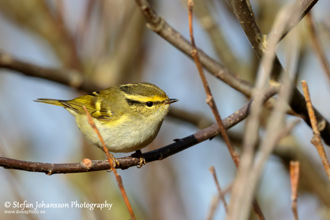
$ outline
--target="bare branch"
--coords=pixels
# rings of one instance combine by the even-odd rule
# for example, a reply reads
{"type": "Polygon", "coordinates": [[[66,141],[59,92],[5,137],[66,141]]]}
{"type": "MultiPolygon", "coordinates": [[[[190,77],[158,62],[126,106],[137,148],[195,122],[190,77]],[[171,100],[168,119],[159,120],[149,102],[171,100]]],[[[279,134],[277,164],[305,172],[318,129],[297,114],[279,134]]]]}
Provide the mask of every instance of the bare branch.
{"type": "Polygon", "coordinates": [[[214,218],[214,214],[215,216],[216,209],[218,206],[220,202],[226,193],[231,191],[232,185],[232,184],[228,186],[223,190],[222,189],[222,194],[219,193],[218,195],[213,197],[211,204],[210,209],[209,211],[206,219],[209,220],[213,220],[214,218]]]}
{"type": "Polygon", "coordinates": [[[328,62],[326,58],[325,51],[324,51],[317,33],[314,20],[312,15],[311,12],[306,16],[307,18],[307,22],[310,32],[312,40],[312,43],[316,52],[316,53],[319,58],[329,83],[330,83],[330,67],[328,62]]]}
{"type": "Polygon", "coordinates": [[[313,137],[311,141],[311,142],[316,148],[318,152],[325,170],[327,174],[329,181],[330,179],[330,167],[329,162],[322,143],[319,130],[319,126],[323,126],[322,124],[318,124],[317,118],[316,117],[314,113],[310,97],[309,92],[308,86],[306,81],[301,81],[302,85],[305,96],[307,108],[312,125],[313,133],[313,137]]]}
{"type": "Polygon", "coordinates": [[[221,117],[218,110],[215,102],[210,88],[208,82],[204,73],[198,52],[195,42],[193,32],[193,26],[192,22],[193,12],[193,5],[194,5],[193,1],[189,0],[188,0],[188,4],[189,26],[189,30],[191,42],[193,48],[191,53],[194,60],[200,76],[206,95],[206,102],[209,106],[211,109],[221,133],[222,136],[226,144],[232,158],[236,166],[237,167],[238,167],[239,161],[239,156],[238,154],[233,147],[230,141],[227,133],[223,126],[221,117]]]}
{"type": "Polygon", "coordinates": [[[213,177],[216,184],[216,185],[218,192],[220,198],[224,205],[224,207],[227,214],[228,212],[227,203],[225,199],[223,191],[222,191],[217,177],[214,166],[211,166],[210,169],[209,169],[213,177]]]}
{"type": "MultiPolygon", "coordinates": [[[[242,64],[235,55],[232,50],[226,38],[224,33],[221,28],[218,24],[215,17],[212,14],[211,9],[214,5],[213,6],[214,2],[210,1],[206,4],[204,0],[195,0],[194,3],[196,7],[194,7],[195,13],[201,25],[207,32],[213,45],[215,50],[223,65],[228,68],[231,72],[241,74],[238,71],[242,65],[247,66],[246,64],[242,64]]],[[[246,71],[243,73],[246,74],[246,71]]],[[[243,75],[242,71],[241,75],[243,75]]]]}
{"type": "Polygon", "coordinates": [[[280,35],[279,39],[282,40],[308,13],[314,6],[318,1],[319,0],[301,0],[299,1],[295,1],[292,6],[292,7],[296,9],[294,10],[298,13],[294,13],[290,14],[290,18],[288,23],[281,25],[284,25],[284,27],[277,27],[270,32],[272,33],[269,33],[269,37],[271,37],[271,35],[276,35],[280,34],[280,35]],[[280,32],[277,30],[282,29],[284,30],[280,32]]]}
{"type": "Polygon", "coordinates": [[[298,216],[297,205],[298,189],[299,177],[300,169],[300,165],[298,161],[291,161],[290,164],[290,171],[291,189],[292,193],[291,191],[292,210],[294,217],[295,220],[299,220],[298,216]]]}
{"type": "Polygon", "coordinates": [[[90,80],[86,80],[80,73],[75,70],[62,70],[54,68],[48,68],[40,66],[19,60],[6,53],[0,52],[0,68],[4,68],[9,70],[13,70],[28,76],[40,78],[45,79],[56,82],[61,84],[66,85],[89,92],[100,90],[100,87],[93,84],[90,80]]]}

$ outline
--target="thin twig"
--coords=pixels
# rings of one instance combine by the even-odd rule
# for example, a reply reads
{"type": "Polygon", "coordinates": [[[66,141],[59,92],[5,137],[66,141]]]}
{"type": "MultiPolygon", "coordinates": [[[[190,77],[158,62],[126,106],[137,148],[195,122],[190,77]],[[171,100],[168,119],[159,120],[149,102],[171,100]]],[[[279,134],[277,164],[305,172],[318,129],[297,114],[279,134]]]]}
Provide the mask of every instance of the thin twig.
{"type": "MultiPolygon", "coordinates": [[[[215,2],[210,1],[206,4],[204,0],[194,0],[195,7],[194,8],[196,13],[195,14],[197,17],[201,26],[203,27],[208,34],[214,49],[222,63],[226,67],[233,73],[237,73],[241,66],[248,66],[243,64],[241,60],[239,61],[233,52],[226,38],[223,30],[222,30],[220,25],[218,25],[217,18],[213,16],[211,10],[215,2]]],[[[243,72],[246,74],[246,71],[243,72]]]]}
{"type": "Polygon", "coordinates": [[[60,25],[62,27],[66,26],[65,25],[64,21],[64,17],[66,10],[66,8],[64,4],[63,0],[57,0],[55,1],[56,5],[56,13],[54,17],[57,21],[58,25],[60,25]]]}
{"type": "Polygon", "coordinates": [[[227,192],[231,191],[232,187],[232,184],[231,184],[225,188],[222,192],[222,195],[218,194],[218,195],[213,197],[212,200],[211,204],[210,209],[209,211],[206,219],[209,220],[215,219],[214,218],[214,216],[218,206],[220,202],[224,196],[227,192]]]}
{"type": "Polygon", "coordinates": [[[206,95],[206,101],[207,103],[210,107],[215,118],[221,134],[226,144],[234,162],[236,166],[237,167],[238,167],[239,161],[239,157],[237,153],[231,144],[227,133],[223,126],[221,117],[219,113],[215,102],[210,88],[205,75],[203,71],[202,64],[201,64],[197,48],[195,42],[193,34],[193,27],[192,20],[193,8],[194,4],[192,0],[188,0],[188,8],[189,14],[188,12],[189,20],[189,30],[191,42],[193,48],[191,53],[195,62],[197,68],[202,82],[203,84],[206,95]]]}
{"type": "Polygon", "coordinates": [[[291,194],[291,198],[292,204],[291,206],[294,217],[295,220],[298,220],[297,202],[298,194],[299,172],[300,174],[300,165],[298,161],[290,161],[290,170],[291,194]]]}
{"type": "Polygon", "coordinates": [[[112,170],[114,174],[119,187],[131,217],[131,219],[135,220],[136,219],[132,208],[131,206],[125,190],[121,176],[118,173],[115,167],[115,165],[116,163],[112,154],[110,154],[100,133],[93,120],[86,107],[84,105],[83,107],[86,113],[88,122],[93,129],[97,135],[103,147],[103,151],[104,151],[107,157],[107,159],[112,170]]]}
{"type": "MultiPolygon", "coordinates": [[[[50,8],[51,7],[46,7],[46,11],[52,19],[53,22],[50,24],[54,25],[54,29],[60,37],[56,40],[59,42],[51,42],[51,44],[54,43],[53,47],[55,51],[59,51],[58,52],[59,59],[63,61],[64,65],[68,68],[77,70],[81,72],[83,68],[82,63],[80,59],[76,44],[68,28],[65,24],[64,20],[65,8],[65,3],[61,0],[56,0],[56,4],[57,10],[55,15],[50,8]],[[62,43],[64,45],[59,45],[62,43]]],[[[46,39],[50,41],[50,38],[46,39]]]]}
{"type": "Polygon", "coordinates": [[[322,124],[318,124],[316,117],[314,113],[311,101],[308,87],[307,82],[303,80],[301,83],[303,88],[303,91],[305,95],[306,103],[313,131],[313,137],[311,141],[311,142],[316,148],[318,152],[326,172],[329,179],[330,181],[330,166],[322,143],[321,136],[320,138],[319,126],[323,126],[322,124]]]}
{"type": "Polygon", "coordinates": [[[307,21],[308,27],[310,31],[313,45],[314,47],[314,49],[320,60],[323,68],[325,72],[329,83],[330,83],[330,67],[328,62],[326,58],[326,56],[317,33],[314,20],[312,15],[311,12],[307,14],[307,21]]]}
{"type": "Polygon", "coordinates": [[[211,166],[209,169],[214,179],[218,192],[219,196],[223,203],[224,204],[225,212],[228,213],[227,203],[225,199],[224,194],[222,191],[217,177],[214,166],[211,166]]]}
{"type": "Polygon", "coordinates": [[[83,46],[83,40],[86,35],[88,27],[87,25],[88,23],[91,19],[92,9],[93,11],[96,1],[94,0],[90,0],[85,4],[87,4],[84,12],[83,13],[83,17],[78,24],[78,27],[74,34],[74,36],[75,40],[79,43],[76,43],[80,46],[83,46]]]}
{"type": "Polygon", "coordinates": [[[213,196],[212,199],[210,207],[210,209],[207,215],[206,220],[213,220],[219,203],[221,199],[218,194],[217,196],[213,196]]]}

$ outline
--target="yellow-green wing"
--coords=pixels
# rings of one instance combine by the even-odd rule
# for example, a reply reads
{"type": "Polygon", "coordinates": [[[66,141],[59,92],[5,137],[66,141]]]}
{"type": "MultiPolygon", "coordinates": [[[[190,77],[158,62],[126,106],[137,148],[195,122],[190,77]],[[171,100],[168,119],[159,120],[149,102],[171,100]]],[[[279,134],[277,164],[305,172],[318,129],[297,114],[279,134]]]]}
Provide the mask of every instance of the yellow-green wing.
{"type": "Polygon", "coordinates": [[[66,101],[61,101],[66,108],[70,108],[71,109],[79,114],[85,114],[85,110],[84,110],[83,106],[87,106],[86,107],[91,116],[100,120],[108,120],[111,118],[112,114],[110,107],[105,105],[106,104],[103,100],[98,94],[99,93],[95,92],[91,95],[88,95],[82,96],[72,100],[66,101]]]}
{"type": "Polygon", "coordinates": [[[72,112],[79,114],[86,114],[84,109],[83,106],[85,106],[92,117],[96,118],[100,120],[109,120],[113,114],[110,109],[110,108],[109,104],[108,107],[105,102],[102,101],[102,99],[97,92],[94,92],[94,93],[90,95],[86,95],[76,98],[72,100],[66,100],[44,99],[39,99],[35,100],[35,101],[58,106],[61,106],[72,112]]]}

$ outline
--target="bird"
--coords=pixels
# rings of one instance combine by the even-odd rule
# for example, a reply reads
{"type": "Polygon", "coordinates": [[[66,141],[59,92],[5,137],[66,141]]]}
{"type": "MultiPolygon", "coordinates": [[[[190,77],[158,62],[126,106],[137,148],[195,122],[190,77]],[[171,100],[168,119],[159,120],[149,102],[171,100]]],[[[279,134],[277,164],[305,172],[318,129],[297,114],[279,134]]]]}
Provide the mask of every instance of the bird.
{"type": "Polygon", "coordinates": [[[135,152],[140,158],[141,154],[141,149],[149,145],[156,137],[165,118],[169,111],[170,104],[179,101],[176,99],[169,98],[164,91],[154,84],[144,82],[142,83],[131,83],[110,87],[106,89],[86,95],[81,96],[71,100],[65,100],[38,98],[34,101],[63,107],[75,117],[76,124],[88,141],[103,150],[103,147],[97,135],[88,122],[84,106],[90,114],[103,139],[109,151],[114,153],[121,152],[119,153],[135,152]]]}

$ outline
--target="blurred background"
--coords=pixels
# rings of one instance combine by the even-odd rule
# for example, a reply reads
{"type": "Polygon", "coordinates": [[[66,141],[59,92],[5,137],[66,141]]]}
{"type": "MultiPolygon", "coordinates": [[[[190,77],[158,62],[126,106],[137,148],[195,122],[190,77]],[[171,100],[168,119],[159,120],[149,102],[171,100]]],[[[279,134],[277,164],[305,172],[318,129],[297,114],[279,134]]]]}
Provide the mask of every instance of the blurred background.
{"type": "MultiPolygon", "coordinates": [[[[156,84],[171,97],[181,100],[171,106],[173,111],[166,119],[157,138],[144,152],[170,144],[173,139],[188,136],[213,123],[213,116],[205,100],[206,96],[194,62],[146,27],[144,17],[134,1],[98,0],[44,0],[0,0],[0,53],[8,54],[16,59],[43,67],[76,71],[89,81],[101,88],[131,82],[150,82],[156,84]],[[193,124],[179,116],[178,110],[199,119],[198,123],[193,124]]],[[[86,92],[71,87],[39,78],[28,77],[20,73],[0,68],[0,156],[35,162],[59,163],[80,162],[83,158],[105,159],[103,152],[86,142],[75,124],[73,117],[62,108],[32,102],[38,98],[72,99],[86,92]]],[[[217,189],[209,168],[214,166],[222,189],[230,186],[236,173],[236,169],[225,145],[218,137],[210,141],[203,142],[164,160],[150,163],[140,169],[133,167],[126,170],[119,170],[134,211],[138,219],[207,219],[213,198],[217,195],[217,189]]],[[[75,174],[46,175],[39,173],[0,169],[1,186],[0,191],[0,219],[56,219],[65,217],[69,219],[130,219],[113,174],[104,171],[75,174]],[[44,215],[5,215],[4,201],[25,201],[32,203],[38,202],[53,203],[70,203],[74,201],[90,203],[113,203],[111,210],[91,210],[78,208],[60,209],[47,209],[44,215]]],[[[298,210],[300,219],[330,219],[330,186],[315,148],[310,143],[313,131],[302,121],[291,134],[280,142],[275,153],[267,162],[257,193],[258,200],[267,219],[292,219],[290,181],[287,168],[291,159],[298,159],[301,164],[301,176],[299,189],[298,210]]],[[[197,0],[195,4],[194,33],[197,46],[240,78],[253,83],[260,63],[255,56],[247,39],[226,1],[216,0],[197,0]],[[214,23],[211,29],[206,20],[211,17],[214,23]]],[[[309,84],[313,105],[330,121],[329,84],[311,42],[311,36],[305,19],[279,43],[277,53],[284,67],[297,73],[296,82],[299,89],[301,80],[306,80],[309,84]],[[294,63],[295,69],[288,65],[294,63]]],[[[225,118],[248,102],[246,97],[212,76],[207,74],[221,117],[225,118]]],[[[150,1],[158,13],[173,27],[185,37],[189,39],[186,1],[150,1]]],[[[254,0],[251,4],[261,30],[265,34],[269,33],[277,13],[288,1],[254,0]]],[[[320,40],[329,58],[330,40],[330,1],[319,1],[312,10],[320,40]]],[[[234,146],[240,149],[244,130],[244,121],[228,131],[234,146]]],[[[213,219],[224,219],[226,213],[221,203],[213,219]]],[[[115,154],[117,158],[128,154],[115,154]]],[[[228,203],[230,196],[228,192],[226,198],[228,203]]],[[[288,122],[294,117],[288,116],[288,122]]]]}

